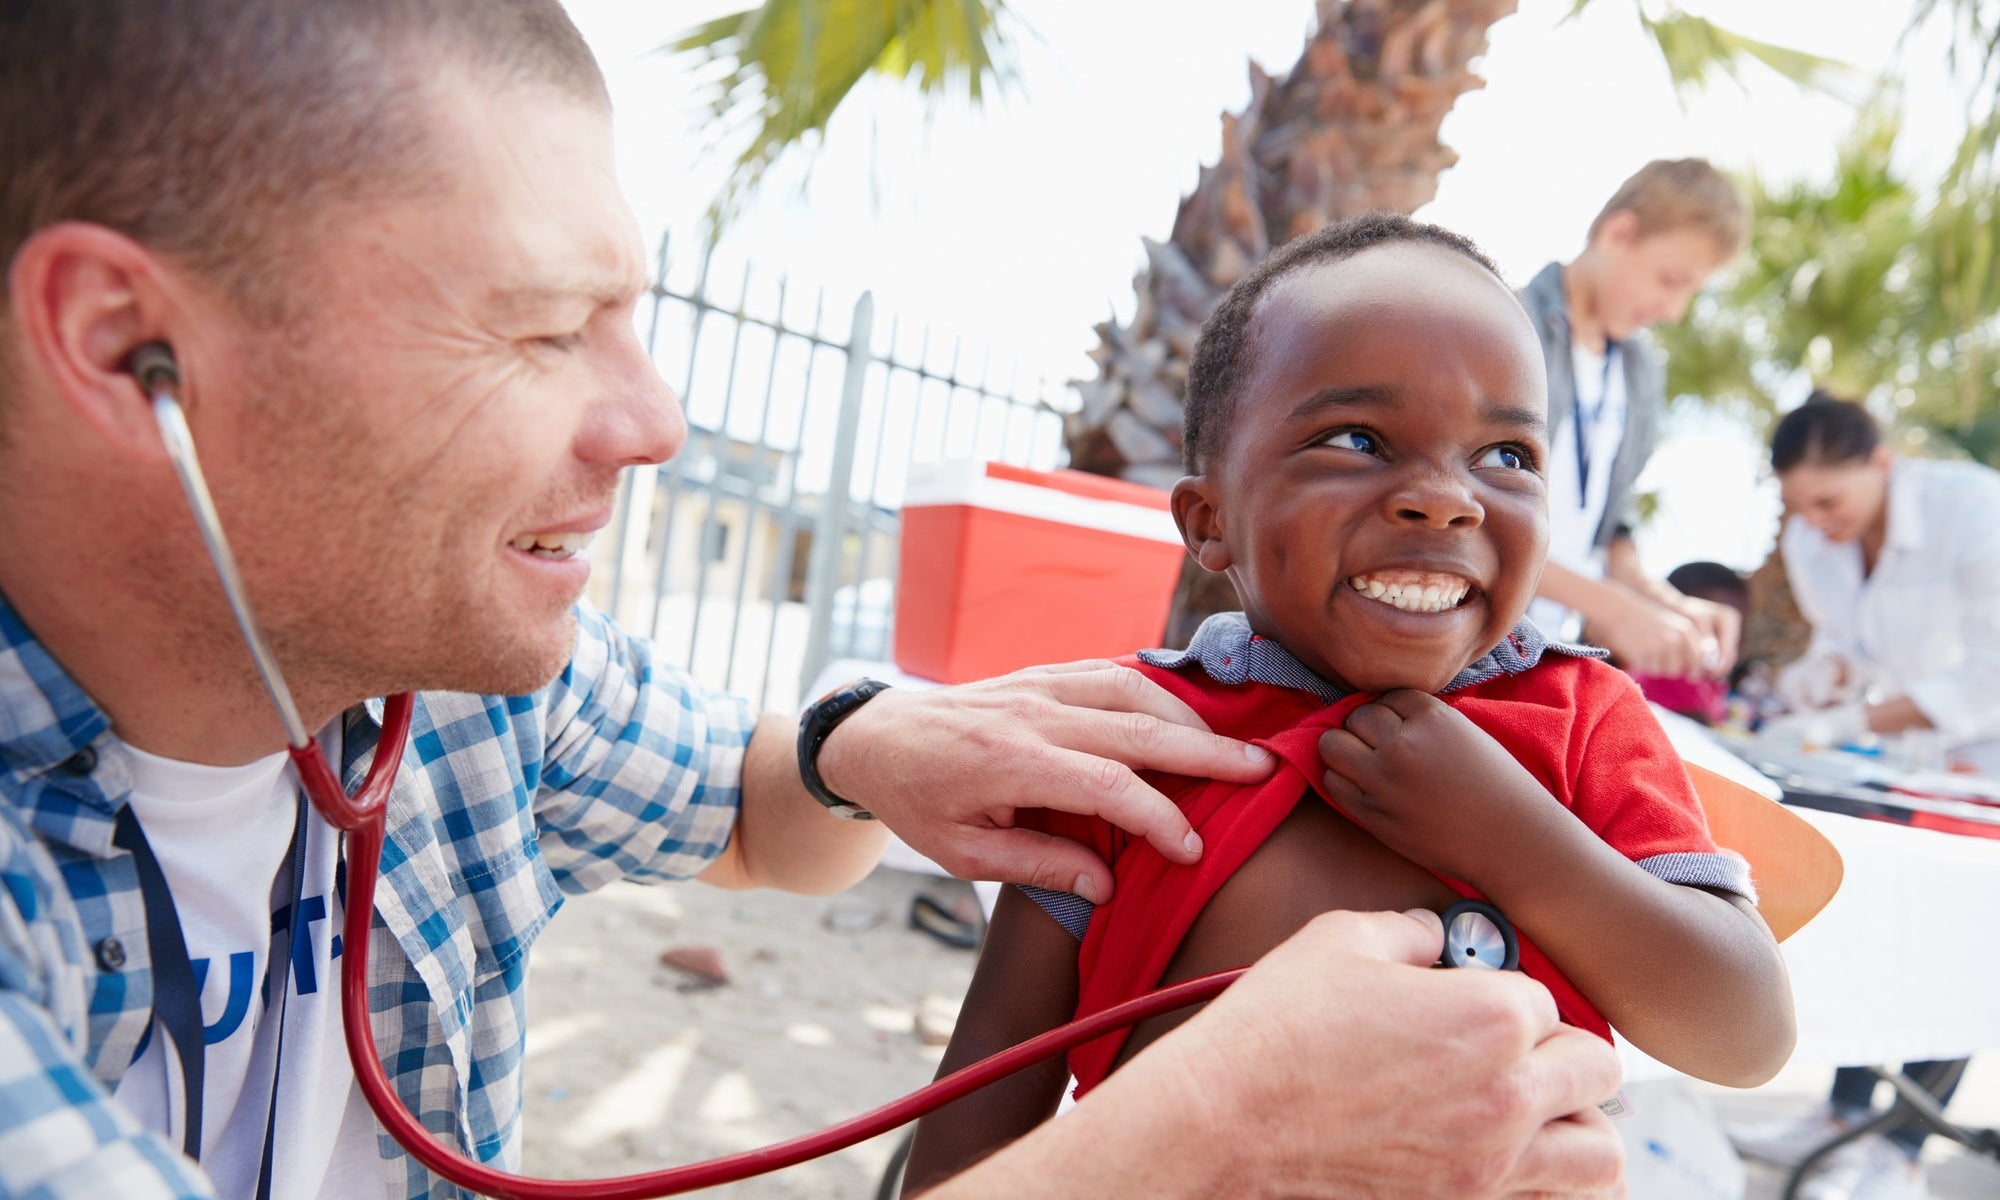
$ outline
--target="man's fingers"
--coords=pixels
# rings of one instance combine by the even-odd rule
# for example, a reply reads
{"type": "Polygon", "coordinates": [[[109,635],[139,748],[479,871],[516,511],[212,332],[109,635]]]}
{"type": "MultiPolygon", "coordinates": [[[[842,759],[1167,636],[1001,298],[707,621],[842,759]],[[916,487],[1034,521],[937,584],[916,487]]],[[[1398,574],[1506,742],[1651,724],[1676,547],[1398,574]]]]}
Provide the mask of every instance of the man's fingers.
{"type": "Polygon", "coordinates": [[[1623,1196],[1624,1155],[1622,1143],[1608,1119],[1593,1107],[1547,1123],[1530,1141],[1517,1161],[1508,1183],[1515,1188],[1509,1200],[1566,1200],[1577,1197],[1606,1198],[1623,1196]]]}
{"type": "Polygon", "coordinates": [[[1052,747],[1057,781],[1046,789],[1037,789],[1033,804],[1050,809],[1099,817],[1146,841],[1172,862],[1186,864],[1200,858],[1201,841],[1177,806],[1162,794],[1142,781],[1133,771],[1112,759],[1095,754],[1052,747]]]}
{"type": "Polygon", "coordinates": [[[1436,962],[1443,948],[1443,930],[1440,918],[1429,910],[1413,909],[1406,912],[1335,912],[1320,914],[1267,957],[1296,953],[1313,956],[1316,962],[1329,952],[1343,952],[1386,962],[1426,967],[1436,962]]]}
{"type": "Polygon", "coordinates": [[[1137,672],[1115,667],[1103,672],[1076,672],[1050,681],[1051,696],[1069,708],[1058,710],[1062,727],[1047,731],[1051,741],[1065,748],[1114,760],[1136,770],[1154,770],[1192,777],[1245,783],[1263,780],[1275,766],[1276,758],[1263,748],[1212,733],[1185,704],[1137,672]]]}
{"type": "Polygon", "coordinates": [[[1538,1043],[1529,1060],[1528,1092],[1537,1098],[1541,1113],[1547,1117],[1590,1110],[1616,1093],[1623,1076],[1615,1054],[1602,1039],[1569,1025],[1555,1024],[1538,1043]]]}
{"type": "Polygon", "coordinates": [[[1073,674],[1125,669],[1108,659],[1088,659],[1063,663],[1032,666],[1012,673],[1006,678],[1029,678],[1035,676],[1073,674]]]}
{"type": "Polygon", "coordinates": [[[1206,732],[1209,727],[1188,705],[1137,671],[1105,661],[1095,664],[1088,662],[1067,665],[1070,669],[1042,669],[1048,677],[1043,682],[1052,698],[1066,705],[1116,712],[1142,713],[1164,722],[1206,732]]]}
{"type": "Polygon", "coordinates": [[[955,854],[939,864],[963,878],[998,881],[1075,894],[1094,904],[1106,903],[1112,894],[1112,873],[1106,864],[1086,847],[1070,839],[1023,828],[993,828],[966,837],[955,854]]]}

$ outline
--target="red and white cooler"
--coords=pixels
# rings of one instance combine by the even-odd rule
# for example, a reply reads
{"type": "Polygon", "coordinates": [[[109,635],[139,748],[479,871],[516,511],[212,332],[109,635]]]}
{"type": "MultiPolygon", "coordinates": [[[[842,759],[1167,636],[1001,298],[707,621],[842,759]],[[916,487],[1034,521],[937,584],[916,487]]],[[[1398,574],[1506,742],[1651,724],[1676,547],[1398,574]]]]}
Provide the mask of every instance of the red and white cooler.
{"type": "Polygon", "coordinates": [[[913,466],[902,511],[893,657],[897,667],[913,675],[953,683],[999,675],[1029,665],[1126,654],[1160,644],[1185,549],[1169,509],[1168,491],[1072,470],[1038,471],[990,462],[959,460],[913,466]]]}

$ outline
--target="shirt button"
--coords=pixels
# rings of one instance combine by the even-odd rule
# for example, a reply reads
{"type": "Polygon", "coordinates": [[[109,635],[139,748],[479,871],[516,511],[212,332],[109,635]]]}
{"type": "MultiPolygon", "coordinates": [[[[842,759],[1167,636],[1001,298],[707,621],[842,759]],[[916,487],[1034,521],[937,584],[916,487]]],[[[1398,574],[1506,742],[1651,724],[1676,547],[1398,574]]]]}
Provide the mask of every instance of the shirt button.
{"type": "Polygon", "coordinates": [[[94,948],[97,962],[101,969],[108,972],[119,972],[127,962],[127,955],[121,940],[114,936],[101,939],[94,948]]]}
{"type": "Polygon", "coordinates": [[[68,773],[79,776],[86,776],[91,774],[97,764],[97,753],[92,747],[86,746],[80,749],[61,764],[61,769],[68,773]]]}

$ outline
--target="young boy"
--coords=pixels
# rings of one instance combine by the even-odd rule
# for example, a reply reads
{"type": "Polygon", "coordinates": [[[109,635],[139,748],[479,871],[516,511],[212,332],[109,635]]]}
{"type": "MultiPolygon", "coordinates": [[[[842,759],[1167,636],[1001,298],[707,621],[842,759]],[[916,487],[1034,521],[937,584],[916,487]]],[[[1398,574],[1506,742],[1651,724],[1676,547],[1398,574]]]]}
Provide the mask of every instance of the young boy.
{"type": "MultiPolygon", "coordinates": [[[[1190,368],[1184,452],[1191,475],[1174,488],[1173,509],[1190,551],[1205,568],[1228,572],[1245,610],[1210,619],[1186,651],[1142,653],[1139,668],[1192,706],[1218,732],[1260,742],[1282,762],[1269,783],[1244,786],[1155,775],[1204,838],[1202,861],[1179,868],[1108,826],[1052,813],[1041,827],[1086,841],[1113,865],[1115,898],[1095,911],[1078,898],[1004,890],[942,1071],[1162,984],[1251,962],[1322,910],[1445,908],[1462,896],[1489,899],[1517,929],[1522,967],[1550,988],[1565,1019],[1608,1037],[1607,1020],[1654,1057],[1703,1078],[1746,1086],[1769,1078],[1790,1054],[1793,1013],[1777,946],[1753,908],[1745,864],[1713,846],[1684,769],[1628,678],[1582,651],[1550,644],[1525,619],[1547,539],[1545,394],[1539,349],[1525,313],[1488,263],[1464,238],[1399,217],[1377,214],[1291,242],[1233,288],[1204,328],[1190,368]]],[[[1085,1090],[1185,1016],[1179,1012],[1104,1038],[959,1101],[921,1122],[907,1177],[913,1194],[1017,1137],[1053,1112],[1069,1072],[1085,1090]]]]}
{"type": "Polygon", "coordinates": [[[1564,636],[1571,612],[1583,617],[1590,639],[1608,648],[1623,667],[1657,676],[1692,679],[1725,675],[1734,662],[1741,626],[1728,608],[1688,596],[1643,573],[1629,533],[1633,486],[1654,450],[1666,398],[1663,364],[1643,332],[1652,325],[1679,320],[1702,283],[1740,250],[1747,237],[1747,212],[1735,184],[1703,159],[1651,161],[1622,184],[1590,225],[1585,248],[1572,262],[1546,266],[1520,293],[1541,343],[1548,379],[1551,444],[1545,472],[1550,502],[1550,552],[1530,617],[1551,636],[1564,636]]]}

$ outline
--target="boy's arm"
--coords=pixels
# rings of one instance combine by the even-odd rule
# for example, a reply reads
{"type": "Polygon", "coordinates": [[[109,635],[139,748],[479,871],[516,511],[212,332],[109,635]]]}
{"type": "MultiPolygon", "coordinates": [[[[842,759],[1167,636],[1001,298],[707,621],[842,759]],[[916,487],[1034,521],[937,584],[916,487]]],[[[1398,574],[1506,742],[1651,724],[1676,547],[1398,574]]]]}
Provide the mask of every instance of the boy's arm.
{"type": "MultiPolygon", "coordinates": [[[[1070,1020],[1077,1002],[1077,940],[1019,889],[1003,887],[987,930],[975,974],[938,1073],[941,1077],[1070,1020]]],[[[910,1197],[947,1179],[1028,1132],[1053,1114],[1069,1077],[1065,1057],[1058,1055],[971,1094],[919,1120],[902,1193],[910,1197]]]]}
{"type": "Polygon", "coordinates": [[[1679,610],[1669,607],[1613,578],[1593,579],[1552,562],[1545,564],[1536,594],[1584,615],[1591,637],[1611,651],[1622,665],[1650,674],[1676,678],[1701,678],[1715,673],[1700,625],[1679,610]]]}
{"type": "MultiPolygon", "coordinates": [[[[1632,861],[1551,796],[1504,747],[1434,696],[1398,691],[1362,708],[1322,740],[1330,793],[1360,824],[1410,859],[1475,887],[1503,910],[1632,1044],[1682,1072],[1732,1086],[1752,1086],[1771,1078],[1789,1057],[1795,1035],[1789,986],[1775,941],[1749,903],[1658,879],[1632,861]]],[[[1644,798],[1657,795],[1641,786],[1648,770],[1682,769],[1664,740],[1602,722],[1584,752],[1607,779],[1624,779],[1644,798]]]]}

